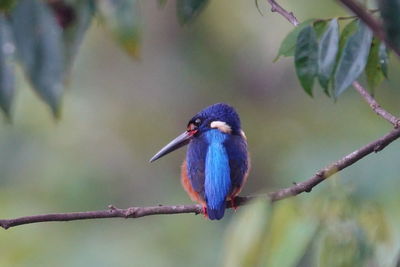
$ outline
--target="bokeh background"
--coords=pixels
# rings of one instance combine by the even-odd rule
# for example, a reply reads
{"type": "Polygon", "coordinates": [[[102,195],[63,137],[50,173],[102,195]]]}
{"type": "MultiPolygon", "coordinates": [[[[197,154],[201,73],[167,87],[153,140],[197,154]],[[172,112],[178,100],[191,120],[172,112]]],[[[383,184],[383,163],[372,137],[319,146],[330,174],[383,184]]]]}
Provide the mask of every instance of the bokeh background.
{"type": "MultiPolygon", "coordinates": [[[[295,76],[292,57],[273,62],[281,41],[293,27],[280,16],[270,12],[266,3],[259,3],[264,16],[260,15],[253,1],[219,0],[210,2],[202,14],[191,24],[181,27],[176,18],[174,1],[169,1],[162,10],[155,1],[142,1],[143,37],[140,59],[135,61],[122,50],[98,21],[94,21],[85,38],[76,60],[63,101],[62,120],[55,121],[46,107],[31,89],[20,72],[17,80],[18,88],[13,124],[3,123],[0,128],[0,218],[8,218],[43,213],[105,209],[110,204],[120,207],[191,203],[179,182],[180,165],[185,153],[185,148],[151,164],[147,160],[165,144],[184,130],[188,120],[201,109],[216,102],[226,102],[237,108],[248,139],[252,162],[251,174],[242,194],[263,194],[308,178],[322,167],[388,132],[391,127],[387,122],[376,116],[355,91],[349,90],[335,102],[316,88],[313,99],[303,92],[295,76]]],[[[207,221],[200,216],[188,215],[154,216],[134,220],[111,219],[28,225],[0,231],[0,266],[311,266],[395,266],[400,250],[400,194],[399,142],[395,142],[378,154],[371,155],[329,179],[309,193],[268,206],[265,202],[243,207],[234,214],[231,210],[222,221],[207,221]]],[[[346,11],[331,0],[309,0],[285,1],[280,3],[294,12],[299,20],[346,15],[346,11]]],[[[400,82],[398,63],[393,56],[389,79],[374,94],[387,110],[399,115],[400,82]]]]}

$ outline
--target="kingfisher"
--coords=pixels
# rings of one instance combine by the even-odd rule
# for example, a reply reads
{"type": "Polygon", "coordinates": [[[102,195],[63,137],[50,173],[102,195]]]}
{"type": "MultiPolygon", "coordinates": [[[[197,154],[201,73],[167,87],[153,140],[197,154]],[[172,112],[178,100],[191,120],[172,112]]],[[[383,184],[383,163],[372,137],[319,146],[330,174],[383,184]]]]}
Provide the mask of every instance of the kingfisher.
{"type": "Polygon", "coordinates": [[[233,107],[223,103],[218,103],[205,108],[189,120],[186,131],[174,139],[153,156],[149,161],[152,162],[177,149],[185,145],[188,145],[186,156],[181,168],[181,181],[182,185],[192,200],[201,204],[204,216],[212,220],[219,220],[224,216],[226,205],[226,200],[231,201],[231,206],[236,209],[235,198],[240,192],[247,179],[250,166],[246,137],[241,127],[240,119],[238,114],[233,107]]]}

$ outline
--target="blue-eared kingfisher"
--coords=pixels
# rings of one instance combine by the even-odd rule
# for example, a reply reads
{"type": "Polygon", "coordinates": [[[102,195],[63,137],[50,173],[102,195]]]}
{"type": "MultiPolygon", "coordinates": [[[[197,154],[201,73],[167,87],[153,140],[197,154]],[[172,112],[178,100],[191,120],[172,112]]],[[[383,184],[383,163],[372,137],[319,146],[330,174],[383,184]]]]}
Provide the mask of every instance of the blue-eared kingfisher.
{"type": "Polygon", "coordinates": [[[247,178],[249,170],[249,157],[246,136],[241,128],[239,116],[233,107],[222,103],[217,103],[204,109],[197,114],[188,122],[186,131],[174,139],[151,158],[150,163],[173,151],[187,144],[188,144],[187,154],[182,166],[181,173],[181,181],[184,188],[193,201],[200,203],[203,208],[203,212],[205,216],[212,220],[219,220],[224,216],[227,200],[231,201],[233,207],[236,208],[234,201],[236,196],[239,194],[247,178]]]}

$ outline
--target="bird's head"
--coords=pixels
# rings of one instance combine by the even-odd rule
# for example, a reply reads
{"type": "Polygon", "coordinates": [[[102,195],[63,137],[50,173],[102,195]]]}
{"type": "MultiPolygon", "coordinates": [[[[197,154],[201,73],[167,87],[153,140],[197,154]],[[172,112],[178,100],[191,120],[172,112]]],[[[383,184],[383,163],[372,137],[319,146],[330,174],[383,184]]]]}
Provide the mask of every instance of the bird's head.
{"type": "Polygon", "coordinates": [[[212,129],[217,129],[225,134],[238,135],[242,135],[239,116],[233,107],[223,103],[217,103],[204,109],[198,113],[188,122],[186,131],[177,137],[164,147],[150,159],[150,163],[173,151],[189,143],[191,139],[196,138],[208,131],[212,129]]]}

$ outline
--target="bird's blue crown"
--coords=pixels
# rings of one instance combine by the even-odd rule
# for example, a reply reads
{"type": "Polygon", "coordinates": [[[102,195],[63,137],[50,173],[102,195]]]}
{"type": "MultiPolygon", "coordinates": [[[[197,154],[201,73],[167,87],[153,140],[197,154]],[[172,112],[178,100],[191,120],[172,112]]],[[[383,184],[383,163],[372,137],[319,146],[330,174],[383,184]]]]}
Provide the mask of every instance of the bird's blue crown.
{"type": "Polygon", "coordinates": [[[198,113],[188,122],[189,126],[191,123],[198,124],[199,130],[200,132],[204,132],[210,129],[210,123],[214,121],[221,121],[226,123],[232,130],[231,134],[239,135],[241,127],[240,120],[239,116],[233,107],[223,103],[218,103],[207,107],[198,113]]]}

